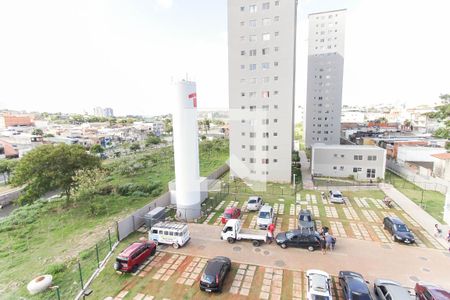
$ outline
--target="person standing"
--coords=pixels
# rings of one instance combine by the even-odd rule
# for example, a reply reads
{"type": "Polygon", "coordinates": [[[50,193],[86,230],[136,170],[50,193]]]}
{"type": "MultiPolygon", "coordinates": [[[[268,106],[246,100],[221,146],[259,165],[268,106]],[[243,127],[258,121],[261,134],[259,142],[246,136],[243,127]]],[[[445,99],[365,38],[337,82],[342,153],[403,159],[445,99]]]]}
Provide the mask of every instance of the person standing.
{"type": "Polygon", "coordinates": [[[269,244],[271,244],[274,238],[274,234],[275,226],[272,222],[268,227],[268,234],[269,240],[269,244]]]}
{"type": "Polygon", "coordinates": [[[325,246],[326,250],[324,251],[329,250],[331,252],[333,249],[333,243],[334,239],[332,235],[327,232],[326,234],[325,232],[325,241],[326,245],[325,246]]]}
{"type": "Polygon", "coordinates": [[[438,224],[435,224],[435,236],[438,237],[442,237],[442,229],[440,229],[438,224]]]}

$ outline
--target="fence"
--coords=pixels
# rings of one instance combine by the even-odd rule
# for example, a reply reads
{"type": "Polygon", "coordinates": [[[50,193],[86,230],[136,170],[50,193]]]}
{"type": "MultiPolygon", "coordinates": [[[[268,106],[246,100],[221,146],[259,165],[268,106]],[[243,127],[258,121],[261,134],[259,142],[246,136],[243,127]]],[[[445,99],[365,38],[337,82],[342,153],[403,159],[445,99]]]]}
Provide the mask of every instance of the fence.
{"type": "MultiPolygon", "coordinates": [[[[387,160],[386,164],[386,168],[393,173],[409,181],[415,185],[425,190],[436,191],[446,195],[448,188],[448,182],[447,184],[443,182],[438,178],[428,177],[417,174],[398,164],[392,160],[387,160]]],[[[395,179],[390,176],[386,176],[385,181],[395,185],[395,179]]]]}
{"type": "MultiPolygon", "coordinates": [[[[133,213],[129,216],[117,222],[117,239],[120,241],[127,237],[129,235],[134,232],[144,224],[144,215],[153,209],[157,207],[168,207],[171,203],[170,196],[170,192],[168,192],[155,199],[150,203],[138,210],[133,213]]],[[[218,183],[217,179],[219,178],[229,170],[229,167],[226,163],[207,176],[208,182],[208,187],[212,187],[214,185],[218,183]]],[[[202,212],[203,210],[203,204],[202,206],[202,212]]],[[[180,218],[183,219],[183,217],[180,218]]]]}

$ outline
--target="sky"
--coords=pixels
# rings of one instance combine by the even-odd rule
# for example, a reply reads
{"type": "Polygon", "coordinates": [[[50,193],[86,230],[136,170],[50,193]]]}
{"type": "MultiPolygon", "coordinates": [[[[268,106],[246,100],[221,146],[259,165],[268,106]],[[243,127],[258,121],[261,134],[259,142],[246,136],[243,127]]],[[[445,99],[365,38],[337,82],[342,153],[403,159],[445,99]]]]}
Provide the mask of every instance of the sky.
{"type": "MultiPolygon", "coordinates": [[[[144,115],[157,115],[171,112],[170,82],[186,77],[197,82],[198,105],[200,109],[223,109],[228,107],[227,35],[227,0],[221,0],[13,0],[0,0],[0,109],[15,109],[31,111],[90,113],[95,106],[112,107],[117,115],[135,114],[144,115]]],[[[299,0],[298,19],[296,86],[296,105],[305,103],[306,91],[308,13],[347,8],[343,104],[406,103],[410,105],[436,102],[440,93],[450,93],[450,27],[447,16],[450,9],[450,0],[299,0]]]]}

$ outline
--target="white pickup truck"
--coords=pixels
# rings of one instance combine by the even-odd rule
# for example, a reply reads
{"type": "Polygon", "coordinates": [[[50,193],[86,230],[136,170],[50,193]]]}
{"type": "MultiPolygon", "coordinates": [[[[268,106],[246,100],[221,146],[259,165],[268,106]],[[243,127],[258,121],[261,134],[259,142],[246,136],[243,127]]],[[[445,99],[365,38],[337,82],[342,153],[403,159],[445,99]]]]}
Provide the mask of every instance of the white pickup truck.
{"type": "Polygon", "coordinates": [[[265,231],[248,229],[242,229],[242,222],[238,219],[229,219],[223,228],[221,234],[221,239],[230,242],[228,243],[233,243],[237,240],[251,240],[254,247],[260,246],[261,242],[267,242],[267,234],[265,231]]]}

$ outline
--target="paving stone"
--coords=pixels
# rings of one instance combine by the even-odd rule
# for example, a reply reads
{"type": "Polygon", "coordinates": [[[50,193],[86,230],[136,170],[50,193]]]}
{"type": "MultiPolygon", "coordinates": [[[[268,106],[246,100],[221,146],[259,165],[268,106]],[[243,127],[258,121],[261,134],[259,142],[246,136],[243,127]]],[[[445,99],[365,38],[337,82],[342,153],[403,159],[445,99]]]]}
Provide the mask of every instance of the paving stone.
{"type": "Polygon", "coordinates": [[[272,279],[275,281],[282,281],[282,275],[274,275],[272,279]]]}
{"type": "Polygon", "coordinates": [[[165,275],[160,279],[163,281],[168,281],[170,277],[170,275],[165,275]]]}
{"type": "Polygon", "coordinates": [[[231,294],[238,294],[239,292],[239,287],[233,286],[232,286],[229,291],[231,294]]]}
{"type": "Polygon", "coordinates": [[[279,300],[281,299],[281,295],[280,294],[276,294],[272,293],[270,297],[271,300],[279,300]]]}
{"type": "Polygon", "coordinates": [[[267,285],[270,286],[272,282],[272,280],[268,279],[263,279],[263,285],[267,285]]]}
{"type": "Polygon", "coordinates": [[[241,275],[245,274],[245,270],[239,269],[237,270],[237,274],[241,275]]]}
{"type": "Polygon", "coordinates": [[[126,290],[124,290],[120,292],[116,297],[117,298],[123,298],[130,292],[126,290]]]}
{"type": "Polygon", "coordinates": [[[281,288],[282,286],[282,281],[278,280],[274,280],[272,286],[274,287],[281,288]]]}
{"type": "Polygon", "coordinates": [[[232,286],[237,287],[239,288],[241,285],[241,281],[237,280],[234,280],[232,284],[232,286]]]}
{"type": "Polygon", "coordinates": [[[251,288],[251,282],[243,282],[242,287],[245,288],[249,288],[247,289],[251,288]]]}
{"type": "Polygon", "coordinates": [[[244,278],[244,282],[249,282],[250,284],[253,280],[253,277],[251,276],[245,276],[244,278]]]}
{"type": "Polygon", "coordinates": [[[144,299],[142,300],[154,300],[154,296],[146,295],[144,299]]]}
{"type": "Polygon", "coordinates": [[[240,293],[240,294],[244,296],[248,296],[250,291],[250,289],[248,288],[241,288],[240,293]]]}
{"type": "Polygon", "coordinates": [[[269,294],[268,292],[261,292],[260,295],[260,299],[267,300],[268,300],[270,295],[269,294]]]}
{"type": "Polygon", "coordinates": [[[256,270],[256,266],[252,265],[251,264],[248,268],[248,270],[252,270],[255,271],[256,270]]]}
{"type": "Polygon", "coordinates": [[[264,292],[270,292],[271,287],[269,286],[271,285],[264,285],[261,287],[261,291],[264,292]]]}
{"type": "Polygon", "coordinates": [[[193,279],[187,279],[185,283],[186,285],[191,286],[194,284],[195,280],[193,279]]]}
{"type": "Polygon", "coordinates": [[[244,277],[244,275],[238,274],[235,275],[235,280],[237,280],[242,281],[244,277]]]}
{"type": "Polygon", "coordinates": [[[273,275],[270,273],[265,273],[264,276],[265,279],[270,279],[271,280],[273,275]]]}
{"type": "Polygon", "coordinates": [[[275,269],[274,272],[274,274],[281,275],[283,275],[283,270],[279,269],[275,269]]]}
{"type": "Polygon", "coordinates": [[[187,278],[181,277],[177,279],[176,283],[180,284],[184,284],[186,279],[187,278]]]}
{"type": "Polygon", "coordinates": [[[195,280],[196,279],[198,275],[196,274],[191,274],[189,278],[195,280]]]}

